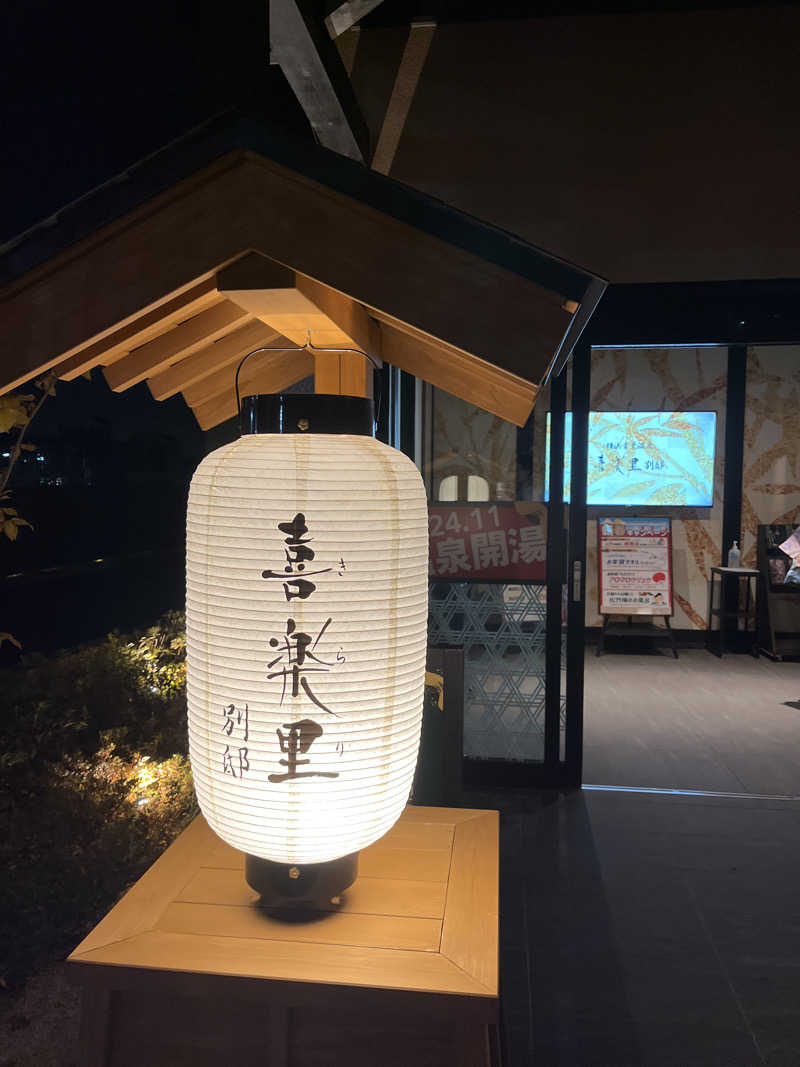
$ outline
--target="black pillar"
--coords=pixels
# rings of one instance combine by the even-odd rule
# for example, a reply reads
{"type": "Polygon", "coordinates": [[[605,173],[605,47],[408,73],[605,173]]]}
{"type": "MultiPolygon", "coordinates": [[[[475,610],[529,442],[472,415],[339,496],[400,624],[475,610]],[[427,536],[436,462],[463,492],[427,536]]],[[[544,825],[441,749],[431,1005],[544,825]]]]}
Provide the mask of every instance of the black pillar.
{"type": "Polygon", "coordinates": [[[545,692],[544,758],[546,767],[555,775],[560,758],[561,659],[562,655],[562,586],[564,581],[565,559],[563,484],[566,391],[567,367],[556,377],[551,379],[550,404],[549,499],[547,509],[546,573],[545,692]]]}
{"type": "MultiPolygon", "coordinates": [[[[735,539],[741,548],[742,490],[746,391],[747,349],[746,345],[735,345],[728,348],[724,471],[723,484],[721,566],[727,565],[727,552],[735,539]]],[[[739,593],[739,578],[727,578],[720,585],[721,607],[734,611],[739,593]]],[[[727,618],[723,613],[720,617],[720,625],[732,634],[737,630],[737,618],[727,618]]]]}
{"type": "Polygon", "coordinates": [[[568,596],[566,714],[565,741],[566,772],[568,784],[579,788],[582,781],[584,676],[586,560],[586,507],[588,460],[588,424],[590,400],[591,362],[591,344],[582,338],[575,346],[572,357],[572,443],[568,546],[569,563],[567,577],[568,596]]]}

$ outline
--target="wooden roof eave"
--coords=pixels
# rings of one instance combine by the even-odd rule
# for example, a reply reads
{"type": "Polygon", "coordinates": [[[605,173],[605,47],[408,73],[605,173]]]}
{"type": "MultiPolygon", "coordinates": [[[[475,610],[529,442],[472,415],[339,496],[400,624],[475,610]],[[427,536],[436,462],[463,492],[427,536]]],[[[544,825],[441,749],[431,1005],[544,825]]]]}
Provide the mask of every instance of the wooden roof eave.
{"type": "Polygon", "coordinates": [[[571,320],[574,304],[502,265],[495,263],[257,154],[237,151],[90,235],[0,292],[6,354],[0,379],[0,394],[52,367],[66,379],[102,363],[114,388],[125,388],[147,378],[156,397],[171,395],[219,368],[214,350],[219,343],[225,366],[239,356],[233,333],[248,329],[254,338],[258,319],[273,327],[269,318],[252,313],[240,291],[221,288],[220,278],[253,255],[283,280],[275,284],[303,298],[294,302],[321,317],[359,348],[368,340],[376,355],[520,425],[526,419],[535,398],[534,380],[542,376],[571,320]]]}

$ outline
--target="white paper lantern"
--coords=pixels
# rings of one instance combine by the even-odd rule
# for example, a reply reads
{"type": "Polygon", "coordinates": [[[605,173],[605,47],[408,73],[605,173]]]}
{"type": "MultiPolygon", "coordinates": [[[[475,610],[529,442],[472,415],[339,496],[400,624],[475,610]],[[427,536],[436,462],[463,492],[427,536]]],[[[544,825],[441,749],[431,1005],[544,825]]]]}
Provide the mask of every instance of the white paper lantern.
{"type": "Polygon", "coordinates": [[[191,481],[187,523],[187,679],[190,757],[200,808],[214,831],[229,844],[255,857],[283,864],[317,864],[355,853],[383,835],[401,814],[412,784],[420,735],[426,650],[428,536],[426,494],[418,471],[406,456],[370,437],[344,434],[249,434],[205,457],[191,481]]]}

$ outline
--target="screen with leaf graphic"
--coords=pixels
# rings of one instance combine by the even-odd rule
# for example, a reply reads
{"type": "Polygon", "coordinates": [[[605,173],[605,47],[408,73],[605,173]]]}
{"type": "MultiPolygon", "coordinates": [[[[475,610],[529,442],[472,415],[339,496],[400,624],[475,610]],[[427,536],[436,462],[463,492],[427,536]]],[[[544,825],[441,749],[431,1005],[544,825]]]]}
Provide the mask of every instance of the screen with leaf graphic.
{"type": "MultiPolygon", "coordinates": [[[[589,412],[589,432],[587,505],[678,506],[712,507],[713,503],[714,461],[716,432],[716,412],[631,412],[589,412]]],[[[568,502],[571,467],[571,412],[565,418],[564,500],[568,502]]],[[[545,463],[545,501],[549,497],[550,416],[548,412],[547,419],[545,463]]]]}

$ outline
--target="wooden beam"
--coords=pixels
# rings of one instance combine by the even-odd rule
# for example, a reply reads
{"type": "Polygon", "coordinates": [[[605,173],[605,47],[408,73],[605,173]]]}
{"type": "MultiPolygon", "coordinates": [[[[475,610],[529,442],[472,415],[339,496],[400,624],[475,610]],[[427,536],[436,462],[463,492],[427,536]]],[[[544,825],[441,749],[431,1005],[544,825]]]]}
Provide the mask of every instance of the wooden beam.
{"type": "Polygon", "coordinates": [[[314,392],[323,394],[368,397],[373,396],[373,366],[364,355],[353,353],[322,353],[314,352],[314,392]]]}
{"type": "Polygon", "coordinates": [[[330,36],[333,40],[342,34],[353,26],[362,18],[381,4],[383,0],[347,0],[340,4],[325,17],[324,22],[330,36]]]}
{"type": "Polygon", "coordinates": [[[99,365],[109,365],[177,323],[193,316],[220,301],[214,277],[210,277],[197,285],[140,315],[107,336],[89,345],[56,366],[54,370],[59,379],[70,381],[99,365]]]}
{"type": "Polygon", "coordinates": [[[384,317],[380,321],[381,353],[384,360],[464,400],[520,426],[524,425],[532,410],[538,389],[534,384],[450,345],[443,344],[406,325],[400,326],[384,317]]]}
{"type": "Polygon", "coordinates": [[[295,284],[295,272],[290,268],[258,252],[250,251],[219,271],[216,278],[217,288],[229,298],[233,298],[230,294],[239,291],[258,289],[278,289],[293,288],[295,284]]]}
{"type": "Polygon", "coordinates": [[[314,345],[320,347],[366,347],[369,335],[368,315],[362,306],[345,295],[307,276],[289,270],[265,256],[252,253],[219,273],[217,283],[220,293],[263,321],[297,345],[305,344],[309,336],[314,345]]]}
{"type": "Polygon", "coordinates": [[[389,174],[433,38],[436,28],[436,23],[427,21],[412,23],[384,118],[371,164],[372,169],[385,175],[389,174]]]}
{"type": "Polygon", "coordinates": [[[298,291],[318,309],[330,322],[334,329],[338,328],[352,345],[374,355],[370,350],[371,337],[369,315],[362,305],[348,296],[310,277],[296,272],[295,277],[295,285],[298,291]]]}
{"type": "Polygon", "coordinates": [[[339,356],[327,353],[317,353],[313,355],[314,377],[314,392],[319,394],[336,395],[341,395],[341,366],[339,356]]]}
{"type": "Polygon", "coordinates": [[[212,375],[220,369],[237,362],[252,349],[275,342],[281,336],[259,320],[253,320],[227,334],[217,341],[201,349],[186,359],[175,364],[148,380],[148,387],[156,400],[164,400],[212,375]]]}
{"type": "Polygon", "coordinates": [[[142,346],[135,349],[128,355],[105,369],[105,376],[111,390],[122,391],[156,374],[171,364],[180,360],[227,333],[250,315],[238,305],[225,300],[186,321],[142,346]]]}
{"type": "MultiPolygon", "coordinates": [[[[267,354],[261,359],[257,357],[243,368],[240,378],[240,391],[242,396],[260,392],[279,392],[313,374],[313,358],[305,352],[267,354]]],[[[201,428],[206,430],[237,415],[233,378],[235,368],[229,367],[220,372],[227,376],[226,385],[217,393],[193,404],[188,401],[201,428]]]]}
{"type": "Polygon", "coordinates": [[[340,389],[342,395],[373,397],[373,364],[364,356],[347,353],[339,355],[340,365],[340,389]]]}
{"type": "Polygon", "coordinates": [[[312,127],[320,144],[340,154],[362,162],[368,157],[368,132],[339,53],[325,29],[312,0],[269,0],[270,61],[279,64],[312,127]]]}
{"type": "Polygon", "coordinates": [[[254,315],[297,345],[304,345],[309,337],[313,344],[321,347],[338,346],[353,346],[353,341],[296,288],[284,289],[257,289],[227,293],[248,315],[254,315]]]}

